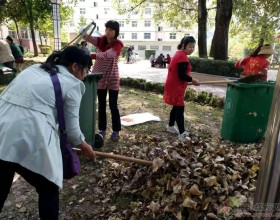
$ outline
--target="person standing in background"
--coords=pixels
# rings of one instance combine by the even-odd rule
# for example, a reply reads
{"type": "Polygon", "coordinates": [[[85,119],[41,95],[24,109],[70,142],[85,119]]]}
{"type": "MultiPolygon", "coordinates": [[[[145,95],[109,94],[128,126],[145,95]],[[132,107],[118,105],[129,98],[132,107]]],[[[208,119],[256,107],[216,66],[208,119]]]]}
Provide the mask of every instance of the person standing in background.
{"type": "Polygon", "coordinates": [[[120,79],[119,74],[118,61],[121,51],[123,47],[123,43],[119,40],[117,38],[119,34],[119,23],[113,20],[109,20],[105,25],[105,35],[98,37],[92,36],[88,36],[81,28],[80,32],[83,36],[83,39],[94,45],[96,48],[96,54],[92,54],[91,57],[96,60],[92,69],[92,73],[98,72],[103,73],[103,77],[99,80],[97,88],[98,102],[98,121],[99,133],[105,138],[107,128],[106,101],[107,93],[109,93],[109,106],[111,111],[112,121],[112,130],[111,139],[117,140],[119,137],[119,132],[121,129],[121,124],[119,111],[118,106],[118,97],[120,86],[120,79]]]}
{"type": "Polygon", "coordinates": [[[14,60],[15,60],[9,45],[6,41],[0,39],[0,64],[2,64],[9,68],[14,69],[13,64],[14,64],[14,60]]]}
{"type": "Polygon", "coordinates": [[[6,40],[8,43],[11,49],[13,55],[15,59],[17,73],[19,73],[21,70],[22,63],[24,62],[23,58],[23,54],[18,44],[14,43],[12,38],[9,35],[8,37],[7,35],[6,40]]]}
{"type": "Polygon", "coordinates": [[[190,75],[192,67],[189,60],[188,55],[192,54],[195,48],[195,39],[191,36],[185,36],[181,41],[177,48],[178,50],[172,58],[168,69],[168,73],[164,88],[164,102],[168,104],[173,106],[171,112],[170,111],[169,123],[166,128],[168,132],[174,133],[178,134],[179,140],[183,140],[189,137],[189,133],[185,130],[184,119],[184,97],[188,82],[192,82],[196,86],[200,85],[198,80],[192,78],[190,75]],[[175,122],[177,123],[178,129],[175,126],[175,122]]]}
{"type": "Polygon", "coordinates": [[[267,44],[263,46],[259,45],[249,56],[236,62],[235,67],[238,68],[244,68],[242,74],[241,72],[241,77],[246,77],[246,76],[262,74],[263,76],[258,80],[263,81],[267,81],[267,75],[268,67],[270,63],[268,59],[271,55],[275,53],[275,52],[271,45],[267,44]]]}

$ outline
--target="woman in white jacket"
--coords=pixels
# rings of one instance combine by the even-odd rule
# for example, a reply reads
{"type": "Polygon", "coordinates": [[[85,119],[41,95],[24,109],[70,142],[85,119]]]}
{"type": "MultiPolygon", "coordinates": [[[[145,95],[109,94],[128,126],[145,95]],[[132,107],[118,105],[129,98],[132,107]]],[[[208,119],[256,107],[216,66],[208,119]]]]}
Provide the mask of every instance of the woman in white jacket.
{"type": "Polygon", "coordinates": [[[85,91],[85,87],[82,81],[91,64],[91,59],[85,52],[75,46],[70,46],[61,53],[51,55],[43,65],[35,64],[21,72],[7,87],[0,96],[0,195],[0,213],[8,195],[13,179],[15,172],[19,173],[25,180],[35,187],[39,197],[39,214],[41,219],[46,219],[51,220],[58,219],[59,207],[59,190],[62,186],[63,178],[62,159],[60,147],[55,101],[54,89],[52,83],[49,72],[56,71],[61,84],[67,133],[70,142],[74,145],[82,150],[83,155],[92,158],[96,156],[90,145],[86,143],[79,126],[79,109],[82,96],[85,91]]]}

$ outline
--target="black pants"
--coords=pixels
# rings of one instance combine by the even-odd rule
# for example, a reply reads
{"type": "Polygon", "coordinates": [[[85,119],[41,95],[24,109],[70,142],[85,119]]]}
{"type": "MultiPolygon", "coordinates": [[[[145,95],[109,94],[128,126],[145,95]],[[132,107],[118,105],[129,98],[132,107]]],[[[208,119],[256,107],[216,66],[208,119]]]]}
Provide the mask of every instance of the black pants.
{"type": "Polygon", "coordinates": [[[30,184],[34,186],[39,196],[39,202],[38,200],[39,209],[39,213],[40,219],[45,220],[58,220],[59,210],[59,187],[42,176],[27,169],[19,165],[20,164],[0,160],[0,212],[1,212],[10,190],[13,180],[15,172],[19,174],[30,184]]]}
{"type": "Polygon", "coordinates": [[[169,124],[169,126],[174,126],[176,121],[180,134],[181,134],[185,131],[184,120],[184,106],[173,106],[173,107],[170,113],[169,124]]]}
{"type": "MultiPolygon", "coordinates": [[[[121,130],[121,126],[120,117],[118,106],[118,95],[119,91],[117,90],[109,90],[109,106],[111,111],[112,121],[112,130],[115,131],[119,131],[121,130]]],[[[106,108],[106,104],[107,90],[100,89],[99,88],[97,92],[98,96],[98,124],[99,130],[106,130],[107,126],[106,108]]]]}

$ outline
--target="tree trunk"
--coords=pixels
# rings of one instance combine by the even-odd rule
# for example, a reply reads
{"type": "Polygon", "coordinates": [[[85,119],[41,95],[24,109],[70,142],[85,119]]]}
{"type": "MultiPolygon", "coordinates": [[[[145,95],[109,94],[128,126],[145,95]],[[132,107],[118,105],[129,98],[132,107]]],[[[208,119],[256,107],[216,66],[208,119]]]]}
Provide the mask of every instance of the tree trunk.
{"type": "Polygon", "coordinates": [[[30,27],[32,40],[34,51],[34,57],[37,57],[38,55],[38,50],[35,37],[35,33],[34,29],[33,22],[30,22],[30,27]]]}
{"type": "Polygon", "coordinates": [[[217,3],[217,8],[215,20],[215,30],[211,45],[210,56],[214,58],[216,60],[227,60],[228,58],[228,42],[229,26],[232,15],[232,9],[233,7],[232,0],[218,0],[217,3]]]}
{"type": "Polygon", "coordinates": [[[198,3],[198,47],[199,57],[203,58],[207,58],[207,19],[208,15],[206,5],[206,0],[199,0],[198,3]]]}
{"type": "Polygon", "coordinates": [[[19,43],[21,46],[22,42],[21,35],[20,34],[18,24],[16,20],[14,20],[15,26],[16,26],[17,38],[19,39],[19,43]]]}

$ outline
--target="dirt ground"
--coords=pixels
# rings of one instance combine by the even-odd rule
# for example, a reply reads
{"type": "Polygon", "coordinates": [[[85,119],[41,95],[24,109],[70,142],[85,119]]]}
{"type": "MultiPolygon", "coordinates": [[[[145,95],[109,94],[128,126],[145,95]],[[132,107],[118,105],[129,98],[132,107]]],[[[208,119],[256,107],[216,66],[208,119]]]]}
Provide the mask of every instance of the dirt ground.
{"type": "MultiPolygon", "coordinates": [[[[82,170],[79,176],[65,182],[60,194],[60,219],[104,219],[115,220],[128,219],[132,220],[143,219],[239,219],[234,213],[238,202],[251,202],[260,158],[259,152],[263,142],[248,145],[236,144],[221,140],[220,134],[223,110],[191,103],[186,103],[185,114],[185,124],[190,133],[191,140],[180,143],[177,136],[166,132],[165,127],[168,122],[170,107],[162,102],[162,96],[122,87],[119,98],[120,115],[149,112],[161,118],[161,122],[150,122],[128,127],[122,127],[120,141],[113,141],[106,137],[104,147],[96,150],[118,154],[147,160],[154,161],[154,166],[150,167],[128,162],[97,158],[96,162],[81,158],[82,170]],[[212,185],[206,180],[215,178],[212,185]],[[196,188],[196,193],[193,193],[192,187],[196,188]],[[211,165],[208,161],[214,161],[211,165]]],[[[0,215],[0,219],[38,219],[37,194],[22,178],[17,176],[13,184],[10,194],[0,215]]]]}

